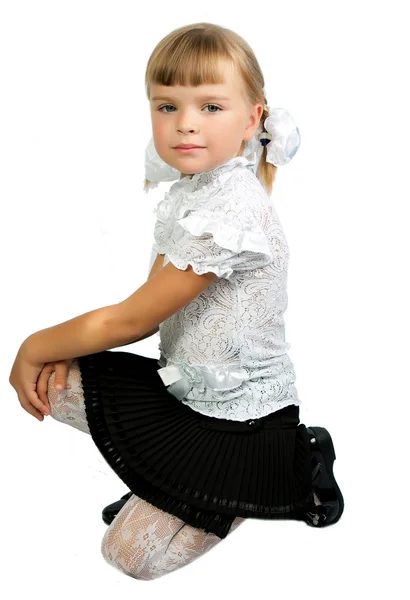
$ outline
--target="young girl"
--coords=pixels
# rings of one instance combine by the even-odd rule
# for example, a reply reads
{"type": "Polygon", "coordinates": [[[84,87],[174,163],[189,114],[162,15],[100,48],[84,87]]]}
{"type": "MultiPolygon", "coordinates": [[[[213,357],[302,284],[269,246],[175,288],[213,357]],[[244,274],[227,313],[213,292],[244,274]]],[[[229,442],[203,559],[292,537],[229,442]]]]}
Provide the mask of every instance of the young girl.
{"type": "Polygon", "coordinates": [[[343,498],[333,476],[334,449],[329,433],[323,428],[307,428],[299,422],[299,401],[284,331],[284,315],[287,305],[286,287],[289,253],[284,232],[269,196],[278,166],[289,162],[299,147],[300,135],[286,110],[268,110],[260,65],[247,43],[231,30],[206,22],[178,28],[163,39],[152,52],[146,71],[146,89],[151,111],[153,142],[147,147],[145,191],[163,181],[176,180],[157,207],[153,249],[157,254],[147,282],[119,304],[101,308],[33,334],[22,343],[9,378],[25,410],[42,421],[45,415],[89,433],[106,461],[130,489],[119,509],[104,511],[110,525],[102,541],[103,556],[112,565],[136,579],[152,579],[187,564],[219,542],[247,518],[301,520],[320,527],[336,522],[343,512],[343,498]],[[159,360],[113,349],[153,335],[160,331],[159,360]],[[57,382],[67,388],[58,392],[57,382]]]}

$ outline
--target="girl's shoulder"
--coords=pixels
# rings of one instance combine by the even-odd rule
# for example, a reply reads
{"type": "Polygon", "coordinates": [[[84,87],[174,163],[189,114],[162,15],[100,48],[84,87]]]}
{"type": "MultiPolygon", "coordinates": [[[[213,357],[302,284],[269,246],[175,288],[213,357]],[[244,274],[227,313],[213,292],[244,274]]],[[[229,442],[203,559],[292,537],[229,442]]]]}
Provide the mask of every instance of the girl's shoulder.
{"type": "Polygon", "coordinates": [[[238,219],[249,223],[260,222],[269,210],[271,203],[270,197],[257,177],[250,169],[238,169],[232,173],[231,177],[217,190],[218,191],[203,204],[214,211],[219,211],[233,215],[237,215],[238,219]]]}
{"type": "Polygon", "coordinates": [[[178,220],[190,214],[195,213],[206,218],[212,215],[216,218],[228,216],[238,223],[249,224],[260,222],[269,206],[270,198],[259,180],[250,168],[238,168],[221,174],[214,178],[184,178],[177,181],[173,184],[154,210],[158,220],[164,223],[170,220],[178,220]]]}

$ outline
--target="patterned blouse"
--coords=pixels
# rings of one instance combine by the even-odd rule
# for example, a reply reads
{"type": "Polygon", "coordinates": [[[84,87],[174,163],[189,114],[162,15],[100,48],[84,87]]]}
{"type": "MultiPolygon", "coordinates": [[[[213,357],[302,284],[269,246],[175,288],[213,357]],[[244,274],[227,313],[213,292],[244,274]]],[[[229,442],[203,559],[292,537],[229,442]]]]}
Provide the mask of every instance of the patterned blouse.
{"type": "Polygon", "coordinates": [[[203,414],[224,419],[243,421],[264,416],[292,404],[299,405],[293,365],[287,353],[290,347],[285,341],[284,313],[287,307],[287,279],[289,252],[284,232],[269,195],[253,171],[257,155],[253,153],[248,157],[235,157],[212,170],[184,177],[173,184],[154,210],[156,216],[153,251],[164,255],[164,266],[171,261],[176,268],[185,270],[190,264],[197,275],[212,272],[219,276],[201,294],[159,325],[160,343],[159,373],[168,392],[193,409],[203,414]]]}

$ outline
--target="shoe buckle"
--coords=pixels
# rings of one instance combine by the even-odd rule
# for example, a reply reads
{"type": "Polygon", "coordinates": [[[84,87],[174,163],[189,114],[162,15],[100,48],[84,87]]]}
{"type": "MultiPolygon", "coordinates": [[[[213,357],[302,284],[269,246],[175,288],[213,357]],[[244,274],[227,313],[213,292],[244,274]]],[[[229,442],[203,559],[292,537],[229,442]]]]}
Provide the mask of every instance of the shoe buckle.
{"type": "Polygon", "coordinates": [[[327,512],[326,508],[322,505],[315,506],[315,510],[305,512],[306,522],[313,526],[317,526],[322,527],[327,519],[327,512]]]}

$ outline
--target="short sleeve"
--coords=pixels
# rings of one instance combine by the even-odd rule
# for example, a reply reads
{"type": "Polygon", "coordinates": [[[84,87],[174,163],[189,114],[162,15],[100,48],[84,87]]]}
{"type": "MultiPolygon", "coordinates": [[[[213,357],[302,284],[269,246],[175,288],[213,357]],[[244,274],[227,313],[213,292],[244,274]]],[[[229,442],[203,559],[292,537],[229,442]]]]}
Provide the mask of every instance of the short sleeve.
{"type": "Polygon", "coordinates": [[[169,223],[171,214],[171,202],[169,193],[166,193],[164,199],[159,202],[153,211],[156,216],[156,221],[154,227],[154,236],[153,249],[159,254],[165,254],[166,250],[167,230],[167,223],[169,223]]]}
{"type": "Polygon", "coordinates": [[[165,254],[166,251],[165,246],[165,229],[164,224],[159,220],[157,220],[154,227],[154,239],[152,248],[156,253],[161,254],[165,254]]]}
{"type": "Polygon", "coordinates": [[[236,211],[227,213],[219,208],[212,211],[203,206],[193,210],[186,216],[175,221],[175,225],[169,240],[167,252],[168,258],[177,268],[185,270],[190,264],[197,275],[212,272],[221,278],[230,279],[233,273],[246,271],[264,267],[272,262],[268,238],[258,224],[247,216],[236,211]]]}

